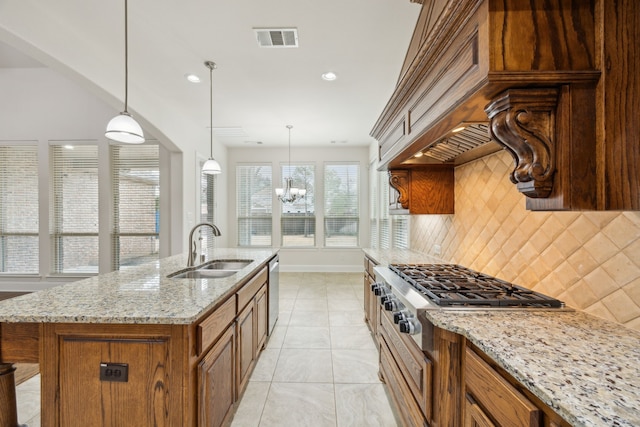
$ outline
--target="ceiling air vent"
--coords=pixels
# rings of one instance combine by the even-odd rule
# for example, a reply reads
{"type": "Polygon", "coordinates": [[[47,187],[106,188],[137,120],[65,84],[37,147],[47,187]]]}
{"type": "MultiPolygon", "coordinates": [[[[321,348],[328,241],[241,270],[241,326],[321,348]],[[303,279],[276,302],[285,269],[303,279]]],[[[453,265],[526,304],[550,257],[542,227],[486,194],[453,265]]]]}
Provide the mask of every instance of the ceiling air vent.
{"type": "Polygon", "coordinates": [[[298,47],[298,36],[296,28],[254,28],[254,29],[259,47],[272,48],[293,48],[298,47]]]}

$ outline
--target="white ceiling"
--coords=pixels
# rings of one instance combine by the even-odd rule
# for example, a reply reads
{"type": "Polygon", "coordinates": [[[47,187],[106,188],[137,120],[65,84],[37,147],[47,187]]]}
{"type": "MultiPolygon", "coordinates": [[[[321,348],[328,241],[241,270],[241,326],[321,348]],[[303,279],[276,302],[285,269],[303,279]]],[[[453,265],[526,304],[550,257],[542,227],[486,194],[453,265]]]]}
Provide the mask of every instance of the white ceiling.
{"type": "MultiPolygon", "coordinates": [[[[215,138],[228,146],[248,146],[260,141],[266,146],[287,145],[287,124],[293,125],[292,144],[314,146],[368,145],[373,141],[369,133],[394,89],[420,8],[408,0],[326,0],[322,2],[306,0],[131,0],[129,4],[129,107],[145,126],[165,136],[180,148],[181,140],[208,133],[209,113],[209,72],[202,62],[213,59],[219,67],[213,74],[214,98],[214,127],[239,127],[245,136],[215,138]],[[298,30],[299,48],[264,49],[257,46],[253,27],[294,27],[298,30]],[[196,73],[204,80],[199,84],[188,83],[184,77],[186,73],[196,73]],[[332,82],[321,80],[321,73],[334,71],[339,78],[332,82]]],[[[124,87],[124,1],[74,0],[0,0],[0,40],[9,45],[0,47],[0,67],[34,67],[42,63],[82,83],[117,110],[121,109],[124,87]],[[8,46],[12,46],[29,54],[25,57],[8,46]]]]}

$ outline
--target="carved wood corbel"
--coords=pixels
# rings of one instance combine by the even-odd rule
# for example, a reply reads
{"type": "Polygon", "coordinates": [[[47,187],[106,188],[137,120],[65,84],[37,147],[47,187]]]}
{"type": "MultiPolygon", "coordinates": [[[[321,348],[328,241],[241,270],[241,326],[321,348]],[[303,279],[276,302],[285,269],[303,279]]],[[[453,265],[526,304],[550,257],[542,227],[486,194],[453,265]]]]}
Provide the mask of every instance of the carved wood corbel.
{"type": "Polygon", "coordinates": [[[400,204],[403,209],[409,209],[409,170],[389,170],[389,182],[390,186],[397,190],[399,194],[396,202],[400,204]]]}
{"type": "Polygon", "coordinates": [[[508,89],[495,98],[484,108],[490,120],[490,136],[506,149],[513,156],[515,163],[515,167],[510,176],[511,181],[515,184],[520,192],[531,198],[546,198],[552,193],[554,176],[556,169],[556,137],[555,133],[556,111],[558,99],[558,89],[551,88],[508,89]]]}

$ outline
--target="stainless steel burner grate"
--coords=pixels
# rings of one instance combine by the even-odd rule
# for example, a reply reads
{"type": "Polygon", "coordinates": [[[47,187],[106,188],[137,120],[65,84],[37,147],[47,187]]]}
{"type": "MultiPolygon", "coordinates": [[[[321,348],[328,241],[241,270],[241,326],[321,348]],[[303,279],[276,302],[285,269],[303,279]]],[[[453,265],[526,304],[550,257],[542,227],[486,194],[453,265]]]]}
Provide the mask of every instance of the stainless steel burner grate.
{"type": "Polygon", "coordinates": [[[559,308],[565,306],[562,302],[548,296],[455,264],[391,264],[389,268],[421,293],[440,306],[480,306],[503,307],[538,307],[559,308]]]}

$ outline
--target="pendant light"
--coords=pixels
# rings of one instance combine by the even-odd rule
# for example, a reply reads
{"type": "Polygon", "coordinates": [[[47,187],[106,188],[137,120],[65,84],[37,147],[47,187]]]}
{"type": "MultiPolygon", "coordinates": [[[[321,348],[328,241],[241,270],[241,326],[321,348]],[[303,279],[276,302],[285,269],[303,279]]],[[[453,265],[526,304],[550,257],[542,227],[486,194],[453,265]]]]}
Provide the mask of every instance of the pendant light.
{"type": "Polygon", "coordinates": [[[141,126],[132,118],[127,109],[128,105],[128,12],[128,1],[125,0],[125,89],[125,94],[124,111],[109,121],[106,129],[105,136],[110,139],[119,142],[133,144],[139,144],[145,141],[143,132],[141,126]]]}
{"type": "Polygon", "coordinates": [[[210,71],[210,155],[209,159],[205,162],[202,168],[202,173],[212,175],[221,173],[221,167],[219,163],[213,158],[213,122],[213,99],[212,78],[213,70],[217,68],[216,62],[209,61],[205,61],[205,65],[210,71]]]}
{"type": "Polygon", "coordinates": [[[292,125],[287,125],[289,136],[289,169],[289,177],[285,178],[284,181],[285,185],[284,188],[276,188],[275,191],[278,198],[283,204],[292,203],[299,199],[303,198],[306,194],[306,189],[300,189],[293,186],[293,179],[291,176],[291,133],[292,125]]]}

